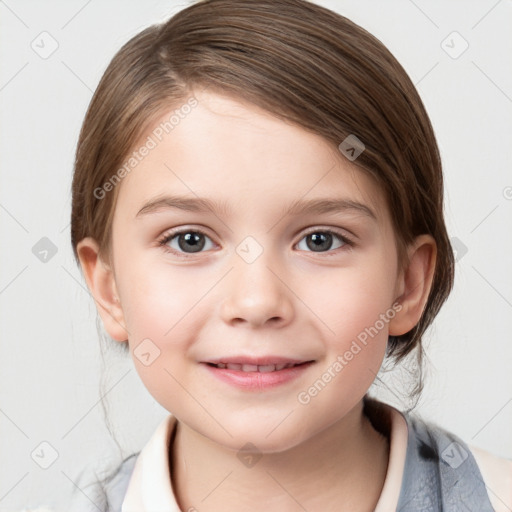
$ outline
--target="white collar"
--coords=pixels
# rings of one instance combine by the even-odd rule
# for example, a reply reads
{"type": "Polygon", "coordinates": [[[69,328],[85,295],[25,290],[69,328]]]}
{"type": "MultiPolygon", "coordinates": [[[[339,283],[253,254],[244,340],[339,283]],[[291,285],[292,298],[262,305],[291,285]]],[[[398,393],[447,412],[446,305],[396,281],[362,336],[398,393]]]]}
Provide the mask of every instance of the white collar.
{"type": "MultiPolygon", "coordinates": [[[[148,442],[139,454],[132,473],[122,507],[122,512],[181,512],[173,492],[168,458],[170,441],[175,429],[177,421],[173,415],[169,415],[161,422],[148,442]]],[[[374,512],[388,512],[396,509],[400,493],[408,439],[408,429],[406,421],[401,412],[389,405],[379,402],[388,414],[391,427],[389,463],[383,488],[374,512]]]]}
{"type": "Polygon", "coordinates": [[[181,512],[174,495],[172,488],[168,457],[170,440],[177,422],[175,416],[169,415],[161,422],[148,442],[139,454],[134,467],[122,506],[121,512],[181,512]]]}

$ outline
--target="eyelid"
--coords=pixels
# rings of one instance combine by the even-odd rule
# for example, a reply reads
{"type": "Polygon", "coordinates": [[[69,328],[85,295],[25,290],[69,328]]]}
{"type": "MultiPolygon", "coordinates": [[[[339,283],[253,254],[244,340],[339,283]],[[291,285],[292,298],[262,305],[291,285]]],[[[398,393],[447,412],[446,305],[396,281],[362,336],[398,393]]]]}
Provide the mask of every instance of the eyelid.
{"type": "MultiPolygon", "coordinates": [[[[344,233],[349,231],[340,229],[342,228],[338,228],[323,226],[317,226],[315,227],[306,229],[302,236],[303,237],[313,233],[320,232],[326,232],[334,234],[348,240],[351,240],[351,236],[344,233]]],[[[357,236],[350,232],[349,233],[355,237],[357,236]]]]}

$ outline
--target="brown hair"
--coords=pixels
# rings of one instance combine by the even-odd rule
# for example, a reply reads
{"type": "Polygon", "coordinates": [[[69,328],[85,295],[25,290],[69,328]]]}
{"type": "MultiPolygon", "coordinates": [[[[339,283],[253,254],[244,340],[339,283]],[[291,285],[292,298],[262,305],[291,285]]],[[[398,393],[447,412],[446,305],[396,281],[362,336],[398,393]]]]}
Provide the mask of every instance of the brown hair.
{"type": "Polygon", "coordinates": [[[451,291],[454,275],[454,259],[443,217],[443,181],[440,157],[431,123],[416,89],[401,65],[378,39],[345,17],[305,0],[204,0],[185,8],[164,23],[151,26],[128,41],[115,56],[105,72],[93,97],[84,121],[78,142],[72,188],[71,240],[77,262],[77,242],[89,235],[98,241],[102,257],[109,262],[112,219],[119,186],[100,200],[94,192],[114,175],[136,143],[164,110],[187,98],[195,87],[204,87],[245,100],[323,137],[337,147],[347,136],[354,134],[364,143],[365,149],[354,163],[378,182],[386,198],[396,234],[399,259],[403,265],[406,246],[419,234],[431,234],[437,243],[437,258],[431,291],[419,323],[408,333],[388,339],[388,355],[398,362],[417,346],[421,360],[421,338],[451,291]]]}

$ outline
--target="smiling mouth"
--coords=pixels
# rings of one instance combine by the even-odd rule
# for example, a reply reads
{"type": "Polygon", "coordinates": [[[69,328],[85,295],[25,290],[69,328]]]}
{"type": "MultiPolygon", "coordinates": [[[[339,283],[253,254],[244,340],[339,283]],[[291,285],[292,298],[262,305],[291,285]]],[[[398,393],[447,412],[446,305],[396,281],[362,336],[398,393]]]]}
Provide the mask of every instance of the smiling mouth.
{"type": "Polygon", "coordinates": [[[261,365],[244,364],[230,363],[205,363],[208,365],[220,369],[225,369],[244,372],[253,372],[266,373],[284,370],[285,369],[302,366],[312,362],[313,361],[307,361],[300,363],[275,364],[261,365]]]}

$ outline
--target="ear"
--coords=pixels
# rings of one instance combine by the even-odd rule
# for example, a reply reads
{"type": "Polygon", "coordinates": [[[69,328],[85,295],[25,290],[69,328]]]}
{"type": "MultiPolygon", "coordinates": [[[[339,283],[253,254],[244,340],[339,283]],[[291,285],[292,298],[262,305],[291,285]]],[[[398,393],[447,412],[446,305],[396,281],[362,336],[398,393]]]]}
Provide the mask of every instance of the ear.
{"type": "Polygon", "coordinates": [[[95,302],[105,329],[112,339],[122,342],[128,340],[128,333],[125,326],[124,317],[118,295],[113,272],[109,265],[104,262],[99,255],[99,247],[96,241],[90,237],[86,237],[77,244],[77,251],[86,282],[95,302]]]}
{"type": "Polygon", "coordinates": [[[416,326],[420,319],[427,302],[433,279],[437,255],[437,247],[435,241],[431,235],[419,235],[408,249],[409,262],[406,268],[402,269],[397,282],[398,296],[396,300],[402,307],[389,322],[389,334],[395,336],[405,334],[416,326]]]}

